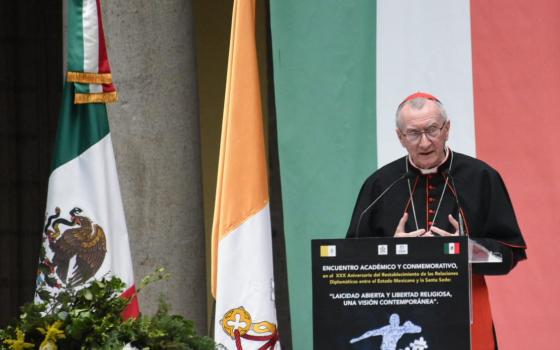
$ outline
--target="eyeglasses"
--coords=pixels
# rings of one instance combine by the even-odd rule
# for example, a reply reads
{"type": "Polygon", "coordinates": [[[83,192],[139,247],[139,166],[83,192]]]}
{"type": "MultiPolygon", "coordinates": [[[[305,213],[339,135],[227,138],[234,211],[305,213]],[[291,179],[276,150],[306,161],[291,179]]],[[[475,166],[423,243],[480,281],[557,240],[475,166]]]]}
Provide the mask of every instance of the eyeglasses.
{"type": "Polygon", "coordinates": [[[407,141],[411,143],[415,143],[421,140],[422,135],[425,134],[428,139],[433,140],[437,138],[441,133],[443,128],[447,125],[447,122],[443,122],[445,123],[440,127],[436,126],[431,126],[428,128],[422,131],[412,131],[405,133],[401,132],[401,134],[405,137],[407,141]]]}

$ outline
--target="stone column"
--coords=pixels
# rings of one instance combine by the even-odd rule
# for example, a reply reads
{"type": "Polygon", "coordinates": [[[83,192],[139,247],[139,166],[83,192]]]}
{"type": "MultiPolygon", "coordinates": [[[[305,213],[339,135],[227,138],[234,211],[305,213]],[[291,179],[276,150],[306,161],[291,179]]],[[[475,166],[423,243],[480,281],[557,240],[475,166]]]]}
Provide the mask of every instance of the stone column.
{"type": "Polygon", "coordinates": [[[109,117],[129,232],[136,281],[157,267],[165,267],[172,275],[171,280],[148,287],[139,295],[142,312],[150,314],[155,311],[160,294],[171,304],[173,312],[181,314],[193,320],[201,332],[206,333],[206,284],[200,158],[199,126],[194,52],[193,15],[190,1],[178,0],[122,0],[118,1],[103,1],[103,18],[113,78],[119,92],[119,101],[109,106],[109,117]]]}

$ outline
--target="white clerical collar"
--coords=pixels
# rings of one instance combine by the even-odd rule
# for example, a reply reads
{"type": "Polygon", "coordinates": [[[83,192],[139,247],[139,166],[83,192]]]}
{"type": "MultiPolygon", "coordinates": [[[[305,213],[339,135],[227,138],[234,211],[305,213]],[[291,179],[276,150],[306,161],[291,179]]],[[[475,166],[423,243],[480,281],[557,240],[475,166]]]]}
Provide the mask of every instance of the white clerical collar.
{"type": "Polygon", "coordinates": [[[414,163],[411,157],[409,157],[409,161],[414,168],[418,169],[421,173],[421,174],[425,175],[437,173],[438,168],[444,163],[446,162],[449,156],[449,149],[446,145],[445,150],[445,156],[443,160],[436,166],[432,168],[426,169],[421,168],[414,164],[414,163]]]}

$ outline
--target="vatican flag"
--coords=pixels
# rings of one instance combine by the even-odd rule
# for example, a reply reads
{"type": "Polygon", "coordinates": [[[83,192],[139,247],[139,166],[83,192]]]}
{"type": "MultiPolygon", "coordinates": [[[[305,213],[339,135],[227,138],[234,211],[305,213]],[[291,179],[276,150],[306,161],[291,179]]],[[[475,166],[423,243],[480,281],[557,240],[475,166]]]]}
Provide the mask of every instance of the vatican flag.
{"type": "Polygon", "coordinates": [[[274,284],[272,258],[271,227],[260,90],[255,40],[255,0],[234,0],[232,23],[218,174],[212,237],[212,293],[216,301],[214,339],[228,349],[280,349],[278,337],[274,295],[274,284]]]}

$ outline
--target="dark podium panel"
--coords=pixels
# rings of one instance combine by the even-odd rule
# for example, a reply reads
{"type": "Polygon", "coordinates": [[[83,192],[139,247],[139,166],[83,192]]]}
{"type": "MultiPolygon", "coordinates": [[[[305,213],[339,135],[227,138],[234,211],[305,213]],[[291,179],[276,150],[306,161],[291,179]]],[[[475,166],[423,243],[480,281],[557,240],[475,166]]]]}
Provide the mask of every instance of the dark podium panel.
{"type": "Polygon", "coordinates": [[[436,237],[432,238],[376,238],[321,240],[312,240],[313,309],[314,349],[359,350],[470,350],[470,272],[468,258],[468,239],[464,237],[436,237]]]}

